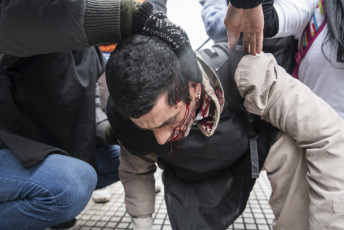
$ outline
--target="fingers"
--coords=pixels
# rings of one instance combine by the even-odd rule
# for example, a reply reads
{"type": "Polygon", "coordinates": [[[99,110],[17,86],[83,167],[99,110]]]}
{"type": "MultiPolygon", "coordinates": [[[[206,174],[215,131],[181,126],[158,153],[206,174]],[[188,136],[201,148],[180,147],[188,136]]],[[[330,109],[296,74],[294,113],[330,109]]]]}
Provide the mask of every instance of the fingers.
{"type": "Polygon", "coordinates": [[[256,51],[258,54],[261,53],[263,46],[263,32],[258,32],[260,33],[256,33],[256,51]]]}
{"type": "Polygon", "coordinates": [[[234,50],[236,48],[236,44],[237,44],[240,37],[240,33],[239,32],[231,31],[227,30],[228,43],[229,49],[230,50],[234,50]]]}
{"type": "Polygon", "coordinates": [[[240,9],[233,6],[229,2],[226,15],[224,19],[224,23],[226,27],[228,40],[229,49],[235,49],[240,37],[240,28],[242,21],[242,17],[243,9],[240,9]]]}
{"type": "Polygon", "coordinates": [[[250,53],[255,56],[256,54],[256,33],[250,36],[250,53]]]}
{"type": "Polygon", "coordinates": [[[248,48],[247,52],[251,53],[254,57],[256,54],[256,34],[254,33],[250,33],[252,34],[249,34],[248,44],[248,48]]]}
{"type": "Polygon", "coordinates": [[[254,55],[258,54],[262,51],[263,41],[264,17],[262,8],[262,4],[258,5],[258,6],[251,9],[238,9],[230,4],[228,6],[227,14],[224,21],[227,29],[227,34],[229,42],[229,49],[234,49],[240,37],[240,32],[244,33],[243,34],[243,47],[245,51],[254,55]]]}
{"type": "Polygon", "coordinates": [[[255,33],[243,33],[243,47],[246,52],[250,53],[255,56],[256,54],[256,37],[255,33]]]}
{"type": "Polygon", "coordinates": [[[250,53],[255,56],[260,53],[261,53],[263,45],[263,33],[244,33],[243,36],[243,47],[246,52],[250,53]]]}
{"type": "Polygon", "coordinates": [[[243,35],[243,48],[245,52],[246,50],[246,52],[250,53],[250,33],[244,32],[243,35]]]}

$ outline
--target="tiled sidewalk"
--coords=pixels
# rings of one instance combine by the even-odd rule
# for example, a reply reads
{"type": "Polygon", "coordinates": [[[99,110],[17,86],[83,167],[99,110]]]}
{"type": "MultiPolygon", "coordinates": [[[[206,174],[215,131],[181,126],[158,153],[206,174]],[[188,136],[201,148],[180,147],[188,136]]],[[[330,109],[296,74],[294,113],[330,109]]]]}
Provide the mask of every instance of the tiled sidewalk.
{"type": "MultiPolygon", "coordinates": [[[[78,219],[76,230],[117,230],[132,229],[130,223],[130,216],[125,212],[124,195],[124,191],[122,183],[118,182],[110,186],[113,193],[112,199],[107,203],[101,204],[95,203],[91,200],[85,209],[77,218],[78,219]]],[[[243,214],[227,229],[240,230],[247,229],[252,230],[261,229],[259,230],[272,229],[271,224],[274,218],[270,207],[268,201],[271,191],[270,185],[265,173],[263,171],[258,179],[252,192],[247,206],[243,214]]],[[[163,186],[161,180],[161,171],[158,171],[156,176],[158,185],[162,186],[162,191],[156,195],[156,204],[154,216],[154,230],[172,230],[167,214],[167,211],[164,200],[163,192],[163,186]]]]}

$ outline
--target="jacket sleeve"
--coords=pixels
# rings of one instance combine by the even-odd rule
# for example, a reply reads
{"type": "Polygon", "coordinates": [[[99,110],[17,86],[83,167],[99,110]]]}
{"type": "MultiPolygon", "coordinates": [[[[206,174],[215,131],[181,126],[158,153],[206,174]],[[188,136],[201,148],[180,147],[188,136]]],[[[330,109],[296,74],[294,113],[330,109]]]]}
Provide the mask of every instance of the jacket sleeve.
{"type": "Polygon", "coordinates": [[[237,8],[250,9],[255,7],[262,3],[262,0],[228,0],[232,3],[231,4],[237,8]]]}
{"type": "Polygon", "coordinates": [[[114,43],[120,41],[123,34],[131,34],[131,29],[132,15],[140,4],[135,2],[135,0],[61,0],[57,1],[33,0],[29,1],[15,0],[5,0],[0,2],[0,53],[14,56],[23,57],[46,53],[57,52],[74,49],[78,49],[100,44],[114,43]]]}
{"type": "Polygon", "coordinates": [[[199,0],[199,2],[202,6],[201,15],[207,34],[210,38],[216,42],[227,41],[227,32],[226,28],[224,24],[224,19],[226,15],[227,9],[227,1],[225,0],[199,0]]]}
{"type": "Polygon", "coordinates": [[[125,201],[127,212],[133,217],[137,217],[150,215],[154,213],[155,201],[155,181],[154,174],[156,170],[157,155],[154,154],[146,155],[142,157],[136,156],[132,154],[128,151],[121,145],[121,150],[119,172],[119,176],[122,183],[124,187],[125,193],[125,201]]]}
{"type": "Polygon", "coordinates": [[[344,156],[343,152],[344,148],[344,122],[334,110],[329,105],[316,95],[306,86],[296,79],[287,74],[284,69],[278,66],[271,54],[263,54],[256,56],[247,55],[241,60],[235,73],[235,80],[240,93],[244,100],[244,105],[249,112],[260,115],[262,119],[270,123],[292,137],[295,141],[296,146],[303,149],[307,160],[308,171],[307,176],[308,182],[310,186],[310,216],[309,221],[310,225],[310,229],[318,229],[321,225],[323,229],[342,229],[344,222],[344,213],[342,208],[344,197],[344,156]]]}

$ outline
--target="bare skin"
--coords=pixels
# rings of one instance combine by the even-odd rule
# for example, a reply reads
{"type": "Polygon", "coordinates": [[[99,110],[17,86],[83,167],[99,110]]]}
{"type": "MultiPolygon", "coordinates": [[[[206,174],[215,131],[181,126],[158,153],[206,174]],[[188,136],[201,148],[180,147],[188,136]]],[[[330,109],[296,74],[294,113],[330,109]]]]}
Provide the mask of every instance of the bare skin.
{"type": "Polygon", "coordinates": [[[151,111],[137,119],[133,118],[130,118],[139,128],[147,130],[152,130],[154,134],[158,144],[163,145],[170,141],[175,141],[182,137],[185,138],[185,136],[180,133],[175,131],[181,130],[182,132],[190,127],[188,127],[193,121],[195,115],[195,111],[200,105],[200,101],[197,97],[198,92],[200,92],[202,87],[198,83],[196,87],[191,87],[191,82],[189,82],[189,90],[190,96],[192,100],[188,107],[183,101],[179,101],[176,106],[172,106],[168,104],[167,97],[167,92],[160,95],[156,102],[151,111]]]}
{"type": "Polygon", "coordinates": [[[227,32],[229,49],[235,49],[240,36],[241,31],[243,34],[243,42],[244,50],[249,53],[255,56],[258,52],[258,54],[262,51],[263,39],[264,17],[261,4],[254,8],[250,9],[240,9],[235,7],[229,3],[226,16],[224,20],[225,25],[227,29],[227,32]]]}

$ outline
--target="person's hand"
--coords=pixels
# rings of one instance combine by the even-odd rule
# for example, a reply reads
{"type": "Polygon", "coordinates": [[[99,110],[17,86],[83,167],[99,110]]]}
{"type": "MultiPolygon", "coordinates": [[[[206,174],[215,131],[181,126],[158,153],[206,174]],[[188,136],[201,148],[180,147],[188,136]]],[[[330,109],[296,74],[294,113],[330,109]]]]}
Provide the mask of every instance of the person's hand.
{"type": "Polygon", "coordinates": [[[229,49],[235,49],[237,43],[240,37],[240,33],[243,32],[243,44],[244,50],[254,55],[262,51],[263,41],[264,16],[261,4],[254,8],[250,9],[239,9],[235,7],[229,3],[227,13],[224,21],[227,31],[229,49]]]}

